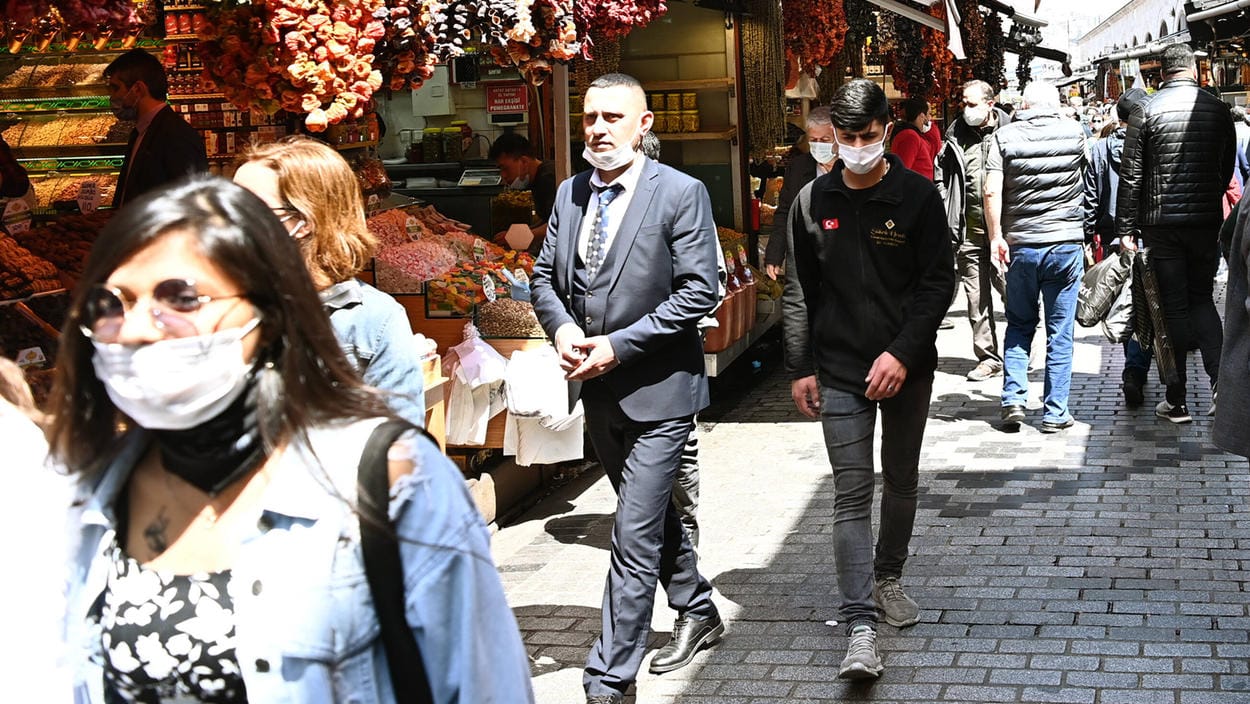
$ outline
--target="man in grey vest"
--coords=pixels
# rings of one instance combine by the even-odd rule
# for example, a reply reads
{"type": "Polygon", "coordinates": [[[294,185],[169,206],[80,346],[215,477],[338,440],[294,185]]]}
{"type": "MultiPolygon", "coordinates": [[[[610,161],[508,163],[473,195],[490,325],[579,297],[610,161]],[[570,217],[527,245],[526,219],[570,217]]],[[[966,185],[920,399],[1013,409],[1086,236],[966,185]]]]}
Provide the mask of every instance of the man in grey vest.
{"type": "Polygon", "coordinates": [[[1021,111],[1016,112],[1013,122],[999,129],[993,137],[986,167],[985,205],[992,260],[1000,267],[1007,267],[1006,329],[1001,419],[1007,427],[1015,428],[1024,420],[1028,394],[1028,366],[1031,343],[1038,324],[1038,297],[1043,300],[1047,341],[1043,416],[1040,432],[1056,433],[1074,425],[1068,406],[1077,297],[1083,270],[1083,172],[1088,158],[1085,134],[1077,122],[1061,116],[1058,90],[1051,84],[1034,80],[1023,91],[1021,111]]]}
{"type": "Polygon", "coordinates": [[[1167,385],[1166,398],[1156,406],[1156,415],[1176,424],[1191,421],[1186,395],[1186,359],[1189,349],[1198,347],[1212,387],[1212,403],[1207,413],[1214,413],[1214,390],[1219,375],[1222,340],[1221,322],[1213,300],[1213,280],[1219,263],[1219,229],[1224,215],[1222,199],[1235,170],[1236,134],[1228,107],[1197,84],[1194,54],[1186,44],[1168,46],[1162,60],[1164,80],[1156,94],[1136,105],[1129,115],[1118,190],[1116,233],[1130,249],[1139,235],[1148,249],[1164,311],[1166,331],[1172,342],[1177,378],[1167,385]]]}

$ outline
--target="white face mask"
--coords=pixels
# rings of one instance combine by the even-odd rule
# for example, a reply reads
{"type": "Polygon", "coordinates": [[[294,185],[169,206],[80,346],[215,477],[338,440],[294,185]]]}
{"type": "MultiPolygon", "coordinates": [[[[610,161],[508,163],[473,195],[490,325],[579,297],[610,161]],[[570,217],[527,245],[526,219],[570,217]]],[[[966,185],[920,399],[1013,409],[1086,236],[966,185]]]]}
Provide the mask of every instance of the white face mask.
{"type": "Polygon", "coordinates": [[[834,143],[822,142],[812,142],[809,144],[811,156],[821,165],[826,165],[832,163],[835,158],[834,143]]]}
{"type": "Polygon", "coordinates": [[[965,122],[969,125],[975,127],[979,127],[983,125],[987,122],[990,112],[990,107],[986,105],[975,107],[966,107],[963,114],[965,122]]]}
{"type": "Polygon", "coordinates": [[[885,149],[885,143],[889,133],[888,127],[881,141],[862,147],[847,146],[838,141],[840,159],[851,172],[862,175],[868,173],[874,169],[884,157],[885,149]]]}
{"type": "Polygon", "coordinates": [[[259,317],[241,327],[202,336],[168,339],[140,346],[93,342],[95,353],[92,360],[96,375],[105,386],[109,396],[118,409],[145,429],[180,430],[195,427],[215,417],[236,400],[245,387],[251,364],[244,361],[242,339],[259,324],[259,317]]]}
{"type": "Polygon", "coordinates": [[[602,171],[612,171],[626,167],[633,163],[637,155],[634,143],[641,140],[636,138],[608,152],[593,152],[588,144],[585,148],[582,156],[593,167],[602,171]]]}
{"type": "Polygon", "coordinates": [[[515,179],[509,186],[512,189],[521,190],[526,189],[529,184],[529,178],[522,176],[515,179]]]}
{"type": "Polygon", "coordinates": [[[930,131],[932,122],[925,122],[920,128],[920,133],[926,133],[930,131]]]}

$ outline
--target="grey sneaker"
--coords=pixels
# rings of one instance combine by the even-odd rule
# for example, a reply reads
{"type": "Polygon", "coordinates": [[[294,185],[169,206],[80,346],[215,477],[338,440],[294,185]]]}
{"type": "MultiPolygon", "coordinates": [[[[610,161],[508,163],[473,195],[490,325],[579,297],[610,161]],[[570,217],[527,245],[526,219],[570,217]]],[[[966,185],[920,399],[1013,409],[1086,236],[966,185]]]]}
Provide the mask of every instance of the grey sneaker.
{"type": "Polygon", "coordinates": [[[1182,404],[1175,406],[1163,399],[1156,407],[1155,412],[1156,416],[1166,419],[1175,424],[1190,423],[1192,418],[1186,404],[1182,404]]]}
{"type": "Polygon", "coordinates": [[[984,381],[1002,374],[1002,363],[991,360],[983,360],[970,371],[966,375],[967,380],[977,382],[984,381]]]}
{"type": "Polygon", "coordinates": [[[919,619],[919,608],[915,601],[904,592],[898,577],[886,577],[875,581],[872,595],[886,622],[893,626],[901,628],[917,624],[919,619]]]}
{"type": "Polygon", "coordinates": [[[842,679],[856,680],[875,679],[880,676],[884,668],[881,662],[876,645],[876,631],[871,625],[861,624],[852,628],[847,654],[841,664],[838,677],[842,679]]]}

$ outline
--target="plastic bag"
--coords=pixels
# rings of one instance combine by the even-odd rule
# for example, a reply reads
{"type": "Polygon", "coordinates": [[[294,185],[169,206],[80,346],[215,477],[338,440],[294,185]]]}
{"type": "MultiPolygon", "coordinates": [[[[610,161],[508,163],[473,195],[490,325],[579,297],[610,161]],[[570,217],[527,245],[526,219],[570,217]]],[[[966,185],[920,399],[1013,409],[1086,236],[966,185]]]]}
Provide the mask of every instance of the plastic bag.
{"type": "Polygon", "coordinates": [[[1087,270],[1084,274],[1079,292],[1076,313],[1076,321],[1084,327],[1092,327],[1099,324],[1107,314],[1129,277],[1133,253],[1123,249],[1119,256],[1107,258],[1087,270]]]}
{"type": "Polygon", "coordinates": [[[1120,291],[1100,325],[1104,336],[1113,343],[1122,343],[1128,341],[1134,332],[1134,310],[1132,278],[1130,266],[1130,277],[1121,287],[1120,291]]]}

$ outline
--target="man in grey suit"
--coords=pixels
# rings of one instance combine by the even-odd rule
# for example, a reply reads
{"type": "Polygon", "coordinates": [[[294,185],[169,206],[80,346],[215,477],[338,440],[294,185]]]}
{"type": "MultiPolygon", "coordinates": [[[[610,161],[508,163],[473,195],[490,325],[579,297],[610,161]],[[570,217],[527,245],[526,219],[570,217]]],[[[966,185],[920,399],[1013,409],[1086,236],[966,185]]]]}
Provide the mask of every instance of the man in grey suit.
{"type": "Polygon", "coordinates": [[[718,642],[725,629],[711,597],[712,585],[698,573],[696,554],[671,502],[674,478],[695,414],[709,403],[698,323],[717,303],[717,240],[708,193],[701,183],[637,152],[652,121],[640,83],[625,74],[606,74],[590,84],[583,101],[584,157],[594,168],[564,182],[559,190],[543,248],[535,268],[532,299],[538,318],[554,342],[569,380],[571,394],[582,397],[591,442],[619,498],[603,604],[603,630],[588,656],[584,678],[588,704],[619,704],[641,666],[658,582],[664,586],[670,605],[678,614],[671,641],[653,657],[649,670],[657,674],[689,665],[697,651],[718,642]]]}

